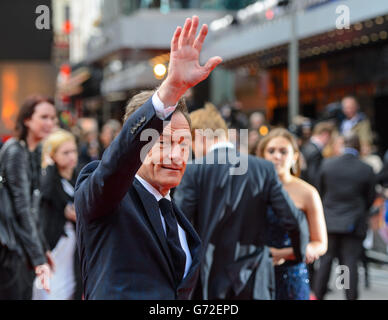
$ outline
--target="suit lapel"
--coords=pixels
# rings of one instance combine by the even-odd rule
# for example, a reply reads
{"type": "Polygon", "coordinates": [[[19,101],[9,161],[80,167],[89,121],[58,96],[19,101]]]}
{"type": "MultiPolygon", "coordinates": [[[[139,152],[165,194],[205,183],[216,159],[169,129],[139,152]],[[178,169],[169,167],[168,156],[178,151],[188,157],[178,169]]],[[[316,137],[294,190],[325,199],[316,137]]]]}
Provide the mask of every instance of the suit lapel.
{"type": "Polygon", "coordinates": [[[319,145],[314,144],[316,143],[310,142],[318,153],[319,153],[320,156],[318,157],[321,159],[323,158],[322,154],[322,150],[317,146],[319,145]]]}
{"type": "Polygon", "coordinates": [[[174,283],[174,278],[173,274],[174,269],[172,259],[167,243],[160,216],[158,204],[154,196],[147,191],[141,184],[137,179],[135,179],[133,184],[142,202],[147,216],[157,237],[170,266],[170,274],[174,283]]]}

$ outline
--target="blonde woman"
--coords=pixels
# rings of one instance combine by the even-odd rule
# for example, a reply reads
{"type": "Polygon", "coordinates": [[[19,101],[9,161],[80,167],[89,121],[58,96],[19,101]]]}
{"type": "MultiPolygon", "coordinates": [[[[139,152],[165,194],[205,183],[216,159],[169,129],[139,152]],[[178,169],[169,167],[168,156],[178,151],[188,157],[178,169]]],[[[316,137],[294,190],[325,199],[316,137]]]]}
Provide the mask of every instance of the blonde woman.
{"type": "Polygon", "coordinates": [[[76,247],[75,226],[76,216],[73,204],[74,198],[74,187],[77,175],[75,169],[77,165],[78,159],[77,147],[75,138],[70,132],[60,129],[49,135],[43,144],[42,157],[43,176],[41,182],[41,192],[42,196],[41,205],[41,215],[43,222],[45,236],[52,253],[56,268],[50,280],[50,293],[40,290],[35,285],[34,290],[33,298],[40,300],[62,300],[77,299],[81,298],[81,291],[78,260],[76,253],[76,247]]]}
{"type": "Polygon", "coordinates": [[[299,156],[299,151],[297,142],[293,135],[285,129],[279,128],[273,130],[265,137],[261,141],[257,150],[257,155],[273,163],[285,190],[286,190],[296,206],[305,213],[309,224],[310,240],[306,250],[306,262],[296,263],[291,245],[290,239],[270,209],[268,213],[270,223],[269,226],[269,244],[275,264],[279,264],[275,268],[276,290],[276,300],[308,300],[310,293],[308,274],[306,263],[307,263],[311,263],[325,253],[327,249],[327,232],[321,200],[317,190],[312,186],[297,177],[300,171],[298,164],[299,156]]]}

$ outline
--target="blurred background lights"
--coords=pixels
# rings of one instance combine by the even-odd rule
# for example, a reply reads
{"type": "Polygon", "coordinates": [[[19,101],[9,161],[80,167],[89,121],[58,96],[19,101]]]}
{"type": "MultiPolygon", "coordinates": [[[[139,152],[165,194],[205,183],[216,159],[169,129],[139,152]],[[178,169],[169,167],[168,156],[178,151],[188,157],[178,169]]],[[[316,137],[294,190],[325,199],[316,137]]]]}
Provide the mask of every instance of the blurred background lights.
{"type": "Polygon", "coordinates": [[[165,75],[167,71],[166,66],[164,64],[158,63],[160,64],[156,64],[153,69],[154,73],[157,78],[163,78],[165,75]]]}
{"type": "Polygon", "coordinates": [[[264,125],[259,128],[259,132],[261,136],[264,136],[268,134],[269,130],[267,126],[264,125]]]}
{"type": "Polygon", "coordinates": [[[268,10],[267,10],[265,15],[267,19],[268,20],[272,20],[274,17],[274,11],[270,9],[268,10]]]}

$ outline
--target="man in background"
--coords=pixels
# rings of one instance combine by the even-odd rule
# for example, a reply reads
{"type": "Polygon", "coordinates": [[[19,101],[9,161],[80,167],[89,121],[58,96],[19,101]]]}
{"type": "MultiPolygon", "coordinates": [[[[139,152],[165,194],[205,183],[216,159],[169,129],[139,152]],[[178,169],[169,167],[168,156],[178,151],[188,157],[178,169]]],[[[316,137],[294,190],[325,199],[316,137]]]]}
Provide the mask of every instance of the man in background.
{"type": "Polygon", "coordinates": [[[375,198],[375,176],[372,168],[359,159],[360,147],[360,141],[357,135],[352,134],[344,137],[344,154],[338,157],[325,159],[322,165],[318,182],[318,189],[322,198],[328,234],[328,249],[326,254],[319,259],[319,267],[314,276],[313,288],[317,299],[323,299],[327,291],[327,286],[330,276],[333,258],[339,258],[339,264],[345,266],[349,272],[349,288],[345,289],[346,299],[351,300],[358,299],[358,262],[363,249],[363,241],[366,235],[368,214],[369,210],[375,198]]]}
{"type": "Polygon", "coordinates": [[[362,146],[365,143],[369,144],[373,144],[373,137],[371,129],[370,122],[364,113],[360,111],[360,107],[357,99],[353,96],[345,96],[342,100],[342,110],[346,118],[342,120],[339,127],[341,135],[346,135],[352,133],[358,135],[362,146]]]}
{"type": "Polygon", "coordinates": [[[185,170],[191,141],[190,130],[190,122],[185,105],[180,99],[187,90],[208,77],[211,71],[222,61],[220,57],[212,57],[203,67],[199,63],[199,55],[208,30],[204,24],[197,37],[198,16],[191,19],[187,19],[183,28],[177,27],[171,42],[170,61],[168,75],[156,92],[143,92],[132,98],[126,110],[125,122],[121,131],[105,151],[101,161],[94,161],[85,166],[78,177],[75,194],[75,204],[77,215],[77,242],[81,265],[85,299],[144,299],[148,300],[169,299],[190,299],[198,276],[200,244],[198,236],[181,211],[171,202],[170,189],[178,185],[185,170]]]}
{"type": "Polygon", "coordinates": [[[333,127],[330,123],[326,122],[321,122],[316,124],[313,130],[313,133],[311,137],[301,148],[301,152],[303,156],[305,162],[306,168],[301,173],[301,178],[310,184],[316,187],[317,183],[318,174],[323,158],[322,150],[324,149],[329,142],[331,138],[333,127]]]}
{"type": "Polygon", "coordinates": [[[270,206],[289,232],[297,260],[304,260],[305,249],[309,240],[308,225],[304,214],[296,208],[282,187],[273,165],[268,161],[236,152],[235,146],[228,139],[228,129],[219,112],[209,104],[204,108],[191,113],[193,144],[195,163],[188,164],[186,171],[174,194],[176,204],[193,224],[203,243],[199,282],[194,297],[198,299],[258,299],[265,300],[274,299],[275,284],[272,260],[267,244],[267,211],[270,206]]]}

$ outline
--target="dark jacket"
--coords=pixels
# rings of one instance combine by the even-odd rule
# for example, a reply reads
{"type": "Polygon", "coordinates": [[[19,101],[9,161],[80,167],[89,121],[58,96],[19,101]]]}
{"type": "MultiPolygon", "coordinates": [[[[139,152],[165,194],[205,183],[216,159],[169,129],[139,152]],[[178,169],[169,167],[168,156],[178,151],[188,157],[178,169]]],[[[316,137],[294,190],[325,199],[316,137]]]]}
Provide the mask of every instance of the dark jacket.
{"type": "Polygon", "coordinates": [[[92,142],[95,144],[94,148],[97,148],[98,152],[98,156],[91,156],[90,151],[91,144],[88,142],[81,143],[80,147],[79,148],[79,160],[78,158],[79,167],[82,168],[89,163],[95,160],[100,160],[103,152],[101,145],[99,142],[95,141],[96,142],[92,142]]]}
{"type": "Polygon", "coordinates": [[[282,187],[272,163],[252,156],[239,155],[241,162],[237,162],[238,158],[232,159],[228,150],[234,153],[233,149],[221,148],[207,154],[202,164],[189,164],[180,185],[175,189],[174,198],[176,203],[192,222],[203,243],[202,260],[199,285],[196,298],[201,299],[274,299],[274,278],[272,262],[267,245],[267,211],[270,206],[291,236],[294,251],[298,260],[304,260],[305,249],[309,239],[308,225],[304,213],[297,209],[282,187]],[[229,171],[246,163],[248,170],[245,174],[231,175],[229,171]],[[214,158],[214,165],[208,160],[214,158]],[[226,159],[222,165],[222,159],[226,159]]]}
{"type": "Polygon", "coordinates": [[[192,264],[186,276],[177,287],[175,283],[173,265],[160,217],[158,204],[154,196],[145,189],[134,177],[141,165],[141,154],[143,147],[147,148],[151,146],[148,141],[140,138],[141,133],[146,129],[153,129],[160,135],[163,130],[163,121],[157,117],[150,98],[146,103],[135,112],[125,123],[120,133],[105,151],[101,161],[94,161],[82,169],[76,184],[75,203],[77,215],[77,235],[85,299],[190,299],[198,276],[200,241],[196,233],[181,211],[174,206],[174,212],[181,227],[185,230],[192,258],[192,264]]]}
{"type": "MultiPolygon", "coordinates": [[[[61,236],[65,236],[64,227],[67,220],[64,214],[64,211],[67,204],[74,202],[74,198],[68,195],[63,189],[61,181],[62,177],[58,173],[57,167],[54,165],[46,168],[43,172],[41,182],[41,194],[40,213],[44,228],[44,233],[50,250],[53,250],[56,246],[61,236]]],[[[76,291],[74,297],[74,299],[80,300],[82,296],[82,286],[79,260],[77,250],[73,251],[75,256],[74,263],[74,273],[76,281],[76,291]]],[[[75,171],[70,182],[74,187],[76,181],[77,173],[75,171]]]]}
{"type": "Polygon", "coordinates": [[[301,171],[301,178],[310,184],[316,187],[318,182],[318,174],[321,164],[323,160],[323,156],[321,151],[317,145],[310,141],[308,141],[302,146],[301,151],[305,160],[307,169],[301,171]]]}
{"type": "Polygon", "coordinates": [[[382,187],[387,188],[388,188],[388,163],[385,163],[383,167],[379,173],[378,172],[377,179],[377,183],[381,185],[382,187]]]}
{"type": "Polygon", "coordinates": [[[6,180],[6,185],[9,191],[14,210],[15,228],[16,236],[20,250],[23,254],[23,257],[30,267],[40,265],[47,262],[44,251],[49,250],[44,238],[41,221],[39,221],[39,199],[40,195],[39,186],[40,164],[40,148],[38,147],[35,152],[29,152],[24,141],[19,141],[12,138],[4,144],[4,154],[2,160],[2,166],[4,170],[4,176],[6,180]]]}
{"type": "Polygon", "coordinates": [[[345,154],[338,157],[326,159],[323,161],[319,177],[318,189],[322,199],[327,227],[328,233],[334,233],[353,234],[362,237],[366,235],[368,212],[375,198],[375,176],[372,168],[363,162],[354,155],[350,154],[345,154]]]}

